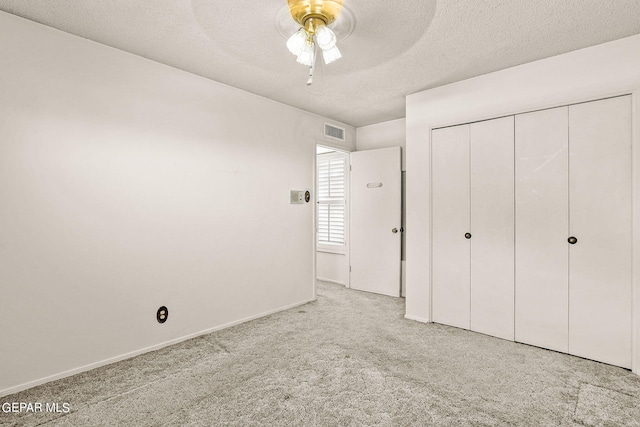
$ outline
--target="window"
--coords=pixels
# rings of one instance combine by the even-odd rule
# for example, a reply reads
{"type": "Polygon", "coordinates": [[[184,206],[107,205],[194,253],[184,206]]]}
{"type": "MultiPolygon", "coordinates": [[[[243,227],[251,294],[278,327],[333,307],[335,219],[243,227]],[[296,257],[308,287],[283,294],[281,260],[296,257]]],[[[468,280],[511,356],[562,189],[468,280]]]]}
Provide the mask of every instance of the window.
{"type": "Polygon", "coordinates": [[[345,245],[345,235],[347,178],[347,164],[348,154],[339,152],[324,153],[317,156],[317,229],[318,245],[330,249],[343,249],[345,245]]]}

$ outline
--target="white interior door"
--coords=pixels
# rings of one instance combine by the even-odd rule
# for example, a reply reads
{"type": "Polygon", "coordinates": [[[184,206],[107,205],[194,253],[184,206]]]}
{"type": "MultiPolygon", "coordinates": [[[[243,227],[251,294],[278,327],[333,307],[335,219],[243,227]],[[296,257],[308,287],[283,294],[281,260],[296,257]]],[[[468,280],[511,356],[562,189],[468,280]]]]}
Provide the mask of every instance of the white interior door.
{"type": "Polygon", "coordinates": [[[568,225],[568,107],[562,107],[517,115],[515,119],[516,228],[515,315],[515,341],[568,353],[568,250],[566,236],[568,225]]]}
{"type": "Polygon", "coordinates": [[[470,230],[469,143],[469,125],[462,125],[446,128],[432,130],[432,308],[432,318],[434,322],[470,329],[470,240],[464,237],[470,230]]]}
{"type": "Polygon", "coordinates": [[[570,155],[569,159],[570,191],[570,235],[576,238],[577,242],[569,246],[570,267],[569,304],[569,353],[624,367],[631,368],[631,315],[632,299],[631,276],[632,272],[631,161],[631,96],[625,96],[569,106],[570,155]]]}
{"type": "Polygon", "coordinates": [[[470,324],[471,330],[510,340],[514,340],[514,116],[500,118],[470,124],[470,191],[471,203],[470,222],[471,269],[470,324]]]}
{"type": "Polygon", "coordinates": [[[391,147],[382,149],[370,150],[351,153],[351,213],[350,230],[351,242],[350,249],[351,267],[350,286],[354,289],[400,297],[401,250],[401,147],[391,147]]]}

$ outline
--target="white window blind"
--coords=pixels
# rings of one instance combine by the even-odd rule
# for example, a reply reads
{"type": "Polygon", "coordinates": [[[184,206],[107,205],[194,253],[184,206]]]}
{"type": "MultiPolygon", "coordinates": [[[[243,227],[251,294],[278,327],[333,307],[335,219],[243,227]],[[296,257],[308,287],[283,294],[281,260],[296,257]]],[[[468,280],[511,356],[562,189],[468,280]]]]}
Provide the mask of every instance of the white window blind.
{"type": "Polygon", "coordinates": [[[317,167],[318,189],[318,217],[317,221],[318,243],[322,245],[333,245],[344,246],[345,242],[345,198],[347,155],[343,153],[330,153],[318,155],[317,167]]]}

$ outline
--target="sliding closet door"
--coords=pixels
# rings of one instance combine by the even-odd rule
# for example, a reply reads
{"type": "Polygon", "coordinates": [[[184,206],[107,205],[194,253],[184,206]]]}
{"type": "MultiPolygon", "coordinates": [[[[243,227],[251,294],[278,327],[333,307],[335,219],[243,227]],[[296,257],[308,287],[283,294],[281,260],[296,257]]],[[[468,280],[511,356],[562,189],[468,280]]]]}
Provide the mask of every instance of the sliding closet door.
{"type": "Polygon", "coordinates": [[[624,367],[631,368],[631,320],[632,294],[631,281],[632,265],[631,254],[632,244],[631,211],[631,102],[630,95],[587,103],[569,106],[570,170],[570,236],[575,237],[576,243],[570,245],[569,353],[624,367]]]}
{"type": "Polygon", "coordinates": [[[568,253],[567,233],[569,220],[568,205],[568,107],[564,107],[517,115],[515,119],[516,218],[515,341],[526,343],[563,352],[568,352],[568,253]]]}
{"type": "Polygon", "coordinates": [[[433,322],[469,329],[470,325],[470,249],[469,240],[464,237],[470,228],[469,160],[469,124],[447,128],[432,130],[432,282],[432,298],[433,322]]]}
{"type": "Polygon", "coordinates": [[[502,118],[470,124],[471,218],[471,330],[510,340],[514,340],[514,117],[510,116],[502,118]]]}

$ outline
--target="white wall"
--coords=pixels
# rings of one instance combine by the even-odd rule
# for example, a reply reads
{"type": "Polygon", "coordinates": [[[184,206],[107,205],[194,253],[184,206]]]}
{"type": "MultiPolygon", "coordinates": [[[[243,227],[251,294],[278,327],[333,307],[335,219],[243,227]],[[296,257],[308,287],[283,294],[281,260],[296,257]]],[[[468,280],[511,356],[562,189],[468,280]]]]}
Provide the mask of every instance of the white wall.
{"type": "Polygon", "coordinates": [[[323,280],[347,286],[349,282],[349,262],[348,253],[335,253],[318,250],[316,259],[317,261],[316,276],[319,280],[323,280]]]}
{"type": "Polygon", "coordinates": [[[359,151],[399,146],[402,147],[402,170],[406,171],[406,119],[403,118],[356,128],[356,151],[359,151]]]}
{"type": "Polygon", "coordinates": [[[356,151],[360,151],[400,146],[402,149],[402,211],[402,226],[405,230],[402,236],[401,287],[401,296],[405,296],[406,292],[406,262],[405,257],[407,228],[406,227],[406,187],[405,183],[406,159],[406,118],[398,119],[366,126],[360,127],[356,129],[356,151]]]}
{"type": "MultiPolygon", "coordinates": [[[[0,12],[0,324],[3,330],[0,351],[0,396],[36,384],[314,299],[314,204],[289,205],[289,189],[313,189],[315,148],[323,139],[324,119],[270,100],[0,12]],[[169,308],[168,323],[156,323],[156,309],[163,304],[169,308]]],[[[355,139],[355,128],[345,126],[350,147],[355,139]]]]}
{"type": "MultiPolygon", "coordinates": [[[[406,318],[429,322],[430,316],[430,191],[430,171],[429,142],[431,128],[483,119],[583,101],[635,91],[640,87],[640,35],[616,41],[504,70],[408,96],[407,101],[407,229],[411,231],[407,236],[407,281],[406,318]]],[[[634,235],[634,368],[634,372],[640,372],[640,233],[640,197],[637,192],[640,187],[640,108],[639,93],[634,93],[634,235]]]]}

